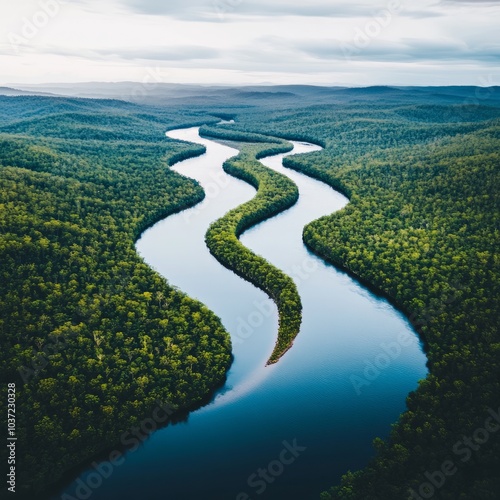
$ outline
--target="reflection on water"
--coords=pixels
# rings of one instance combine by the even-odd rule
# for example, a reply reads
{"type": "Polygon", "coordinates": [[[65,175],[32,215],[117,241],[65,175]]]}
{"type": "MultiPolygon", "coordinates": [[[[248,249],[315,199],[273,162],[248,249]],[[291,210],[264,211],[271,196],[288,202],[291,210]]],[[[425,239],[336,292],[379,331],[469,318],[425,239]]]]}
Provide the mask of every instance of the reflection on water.
{"type": "MultiPolygon", "coordinates": [[[[278,317],[275,307],[263,310],[261,305],[268,300],[265,294],[222,267],[209,253],[203,240],[209,225],[229,210],[253,197],[256,191],[243,182],[227,176],[222,170],[222,163],[237,152],[230,148],[199,137],[197,128],[169,132],[172,137],[207,145],[206,155],[177,164],[175,170],[200,182],[207,189],[207,198],[196,207],[168,218],[147,231],[136,245],[139,253],[172,284],[204,303],[220,317],[233,338],[234,363],[228,375],[227,383],[212,403],[191,414],[187,422],[157,431],[137,452],[128,454],[124,463],[92,493],[92,500],[129,499],[166,500],[235,500],[240,492],[264,500],[301,500],[318,498],[320,492],[338,481],[341,473],[364,466],[372,454],[371,442],[375,436],[385,436],[404,407],[405,397],[426,374],[425,358],[407,320],[384,300],[375,296],[344,274],[307,251],[301,241],[304,224],[346,206],[347,200],[324,184],[281,167],[281,155],[263,160],[267,165],[290,176],[300,188],[300,199],[296,206],[248,231],[241,238],[243,243],[291,275],[296,282],[303,301],[303,324],[291,350],[275,366],[264,366],[276,342],[278,317]],[[260,492],[252,475],[261,467],[265,468],[280,456],[284,441],[294,442],[306,449],[260,492]],[[411,334],[410,339],[369,384],[357,388],[353,382],[362,377],[368,363],[374,363],[387,346],[396,342],[401,333],[411,334]]],[[[295,152],[314,151],[316,146],[295,142],[295,152]]],[[[65,492],[72,495],[77,485],[76,481],[65,492]]],[[[85,481],[89,472],[81,475],[79,479],[85,481]]]]}

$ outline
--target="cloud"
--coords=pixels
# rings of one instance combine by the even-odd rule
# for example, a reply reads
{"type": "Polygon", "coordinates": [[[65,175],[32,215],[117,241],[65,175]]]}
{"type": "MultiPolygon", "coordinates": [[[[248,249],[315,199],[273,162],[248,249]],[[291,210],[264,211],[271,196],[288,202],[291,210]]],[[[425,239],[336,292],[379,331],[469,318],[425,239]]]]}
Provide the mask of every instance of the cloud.
{"type": "Polygon", "coordinates": [[[148,49],[126,48],[100,49],[93,52],[103,56],[114,56],[126,60],[144,60],[167,61],[190,61],[216,58],[220,52],[211,48],[199,46],[176,46],[170,48],[148,49]]]}
{"type": "Polygon", "coordinates": [[[451,4],[455,3],[458,4],[482,6],[490,6],[488,5],[497,6],[498,4],[498,0],[441,0],[440,4],[451,4]]]}
{"type": "MultiPolygon", "coordinates": [[[[41,78],[73,80],[140,80],[150,66],[170,72],[173,81],[196,82],[234,82],[257,81],[263,75],[278,82],[314,82],[413,83],[472,83],[481,74],[500,75],[500,38],[495,14],[500,6],[489,0],[423,0],[417,3],[405,0],[311,0],[220,0],[76,0],[65,3],[64,13],[21,47],[15,55],[7,40],[0,40],[0,56],[4,78],[31,81],[41,78]],[[355,39],[363,34],[369,38],[359,45],[355,39]]],[[[7,3],[0,24],[0,31],[7,33],[16,26],[21,31],[24,13],[17,11],[17,3],[7,3]]]]}
{"type": "Polygon", "coordinates": [[[159,0],[120,0],[124,6],[138,13],[150,15],[163,15],[190,21],[219,21],[223,19],[235,19],[257,17],[283,17],[287,16],[333,18],[372,17],[386,10],[395,11],[400,11],[401,15],[416,18],[433,17],[442,16],[439,12],[432,10],[402,8],[401,0],[369,2],[333,2],[329,0],[317,0],[310,2],[291,0],[276,0],[272,1],[256,0],[171,0],[167,1],[159,0]]]}
{"type": "Polygon", "coordinates": [[[396,42],[389,42],[381,40],[371,40],[358,38],[349,42],[332,39],[319,41],[305,41],[296,43],[296,49],[312,57],[324,60],[336,60],[347,59],[355,61],[405,63],[412,62],[426,63],[431,62],[441,63],[449,62],[458,63],[471,62],[491,64],[500,64],[500,44],[492,44],[472,47],[462,42],[456,41],[443,42],[439,41],[404,38],[396,42]]]}
{"type": "Polygon", "coordinates": [[[432,9],[426,10],[417,10],[405,9],[399,13],[400,16],[405,17],[416,19],[420,19],[433,18],[442,17],[445,15],[442,11],[430,10],[432,9]]]}
{"type": "Polygon", "coordinates": [[[39,48],[35,51],[40,54],[52,55],[76,58],[81,58],[89,60],[103,60],[111,58],[115,60],[130,61],[151,61],[169,63],[182,63],[191,64],[195,61],[212,60],[222,55],[218,50],[201,46],[176,46],[165,48],[134,48],[122,47],[83,49],[66,48],[55,46],[44,46],[39,48]]]}

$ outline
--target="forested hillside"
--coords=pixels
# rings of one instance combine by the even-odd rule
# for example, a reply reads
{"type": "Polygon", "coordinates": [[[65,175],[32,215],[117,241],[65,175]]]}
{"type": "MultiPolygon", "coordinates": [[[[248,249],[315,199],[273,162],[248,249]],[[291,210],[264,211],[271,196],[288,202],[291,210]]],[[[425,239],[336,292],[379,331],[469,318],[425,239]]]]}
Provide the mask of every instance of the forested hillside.
{"type": "Polygon", "coordinates": [[[323,494],[321,498],[371,500],[419,498],[468,499],[496,499],[500,494],[500,442],[493,423],[487,436],[478,430],[493,422],[500,405],[500,338],[498,329],[500,286],[498,254],[499,230],[500,110],[486,105],[436,104],[414,106],[410,101],[406,104],[356,103],[255,114],[240,113],[237,124],[223,126],[289,138],[305,139],[326,145],[325,151],[285,160],[286,166],[320,178],[348,195],[352,201],[343,211],[310,224],[304,231],[304,241],[312,250],[390,298],[408,315],[423,339],[431,373],[407,399],[408,409],[394,428],[388,441],[376,440],[376,457],[364,471],[346,475],[341,486],[323,494]]]}
{"type": "MultiPolygon", "coordinates": [[[[231,361],[230,338],[218,319],[207,308],[171,287],[139,259],[133,244],[143,230],[163,216],[199,202],[204,196],[201,187],[168,169],[175,160],[204,153],[204,148],[166,140],[165,129],[200,120],[195,115],[160,112],[111,101],[27,98],[0,98],[0,274],[1,278],[0,311],[2,397],[6,397],[6,383],[17,383],[18,482],[34,499],[38,491],[61,477],[65,471],[120,441],[122,433],[150,416],[160,402],[180,411],[199,406],[224,379],[231,361]]],[[[215,120],[204,116],[203,122],[215,120]]]]}
{"type": "Polygon", "coordinates": [[[242,91],[208,106],[201,95],[173,107],[137,105],[120,101],[40,97],[0,97],[0,310],[2,398],[10,381],[17,384],[18,475],[31,498],[70,469],[118,442],[122,432],[150,416],[160,401],[180,411],[201,405],[224,380],[232,359],[229,337],[218,319],[208,309],[169,285],[138,257],[133,244],[143,230],[164,216],[197,203],[205,196],[199,185],[168,170],[175,161],[204,153],[204,148],[166,139],[166,129],[219,121],[213,117],[236,118],[236,122],[210,129],[217,137],[258,142],[224,165],[227,170],[260,188],[260,196],[216,222],[206,237],[212,251],[226,265],[268,291],[280,305],[282,331],[272,361],[286,350],[300,324],[300,301],[288,277],[243,251],[236,237],[249,225],[293,203],[298,196],[292,185],[262,168],[256,159],[262,150],[285,147],[276,137],[321,143],[324,151],[287,158],[284,165],[323,180],[350,197],[350,204],[342,211],[306,226],[303,240],[310,249],[395,303],[410,319],[420,335],[429,361],[429,375],[408,397],[406,410],[385,442],[377,438],[373,460],[364,470],[346,474],[342,483],[321,495],[323,499],[393,500],[423,498],[496,500],[500,495],[500,434],[494,430],[500,409],[499,261],[499,221],[500,112],[497,88],[477,100],[475,88],[400,89],[327,89],[283,87],[286,97],[252,89],[251,98],[238,105],[242,91]]]}

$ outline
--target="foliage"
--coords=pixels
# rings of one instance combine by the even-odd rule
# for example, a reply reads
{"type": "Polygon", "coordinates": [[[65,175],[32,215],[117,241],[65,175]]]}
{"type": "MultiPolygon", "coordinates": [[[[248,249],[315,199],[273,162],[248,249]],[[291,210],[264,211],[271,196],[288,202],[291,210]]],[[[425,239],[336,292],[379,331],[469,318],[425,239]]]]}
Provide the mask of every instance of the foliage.
{"type": "MultiPolygon", "coordinates": [[[[245,231],[256,224],[294,205],[298,199],[298,191],[296,185],[290,179],[262,165],[257,159],[292,150],[291,144],[278,140],[262,144],[245,145],[239,155],[223,164],[226,172],[249,183],[257,189],[257,195],[250,201],[232,210],[211,225],[206,235],[206,241],[211,253],[226,267],[266,292],[277,305],[279,314],[279,330],[276,345],[267,364],[276,363],[291,346],[300,329],[302,309],[301,301],[295,284],[292,279],[261,257],[253,253],[240,242],[238,238],[245,231]]],[[[255,134],[234,133],[230,130],[203,127],[204,135],[223,139],[262,142],[262,137],[255,134]]]]}
{"type": "MultiPolygon", "coordinates": [[[[7,382],[17,382],[17,472],[31,497],[73,467],[119,442],[121,434],[151,415],[159,400],[182,411],[200,406],[223,381],[231,362],[230,339],[220,322],[207,308],[170,286],[138,257],[133,244],[143,230],[166,215],[198,203],[204,196],[200,186],[167,168],[173,161],[202,154],[205,148],[167,140],[164,131],[178,125],[182,117],[130,106],[126,104],[73,100],[10,98],[4,102],[0,140],[0,309],[1,359],[0,370],[3,392],[7,382]],[[67,113],[69,106],[93,108],[92,113],[67,113]],[[32,102],[39,111],[27,119],[32,102]],[[62,107],[66,112],[53,112],[62,107]]],[[[190,124],[188,112],[183,123],[190,124]]]]}
{"type": "Polygon", "coordinates": [[[296,187],[255,161],[262,154],[281,151],[283,143],[269,136],[315,142],[326,150],[285,160],[287,166],[318,178],[347,194],[352,202],[342,211],[308,225],[303,238],[311,249],[394,301],[408,315],[424,341],[430,374],[408,398],[407,407],[386,442],[375,440],[376,456],[364,470],[346,474],[341,485],[321,494],[323,499],[409,499],[446,460],[452,459],[458,468],[434,494],[434,499],[494,499],[500,497],[498,432],[480,445],[476,443],[468,461],[453,453],[456,443],[473,434],[500,405],[498,224],[499,214],[498,187],[500,123],[498,88],[480,94],[474,88],[404,89],[326,89],[289,86],[290,99],[256,98],[239,106],[225,99],[212,107],[186,103],[169,109],[105,100],[28,97],[0,98],[0,237],[2,380],[10,382],[22,364],[34,371],[24,386],[18,374],[18,442],[31,444],[20,452],[23,481],[36,489],[59,477],[64,471],[116,441],[121,432],[148,415],[157,397],[183,408],[198,404],[222,381],[230,362],[230,342],[219,321],[205,308],[169,286],[138,258],[132,245],[140,232],[158,219],[203,199],[200,187],[167,169],[174,160],[201,153],[203,149],[164,139],[165,129],[218,121],[208,116],[237,117],[237,123],[218,127],[217,136],[262,143],[246,147],[238,157],[226,162],[225,169],[259,189],[256,199],[230,212],[211,227],[206,239],[217,259],[271,294],[280,309],[280,334],[271,362],[286,350],[300,326],[300,300],[291,280],[240,244],[237,238],[245,229],[296,202],[296,187]],[[55,345],[62,346],[48,356],[35,354],[55,345]]]}
{"type": "Polygon", "coordinates": [[[500,440],[493,432],[486,443],[472,442],[470,457],[455,452],[457,443],[485,425],[490,409],[498,412],[500,404],[500,340],[498,328],[500,285],[498,252],[500,111],[496,107],[440,104],[420,105],[399,102],[379,104],[376,100],[372,103],[338,105],[327,107],[240,114],[235,127],[241,130],[287,137],[308,137],[326,144],[326,151],[286,159],[285,165],[327,182],[350,197],[351,203],[340,212],[313,222],[304,230],[304,240],[311,249],[394,301],[408,316],[423,339],[428,358],[429,375],[408,398],[406,411],[394,427],[387,442],[376,441],[376,456],[366,469],[345,475],[341,485],[322,495],[322,499],[407,499],[430,493],[422,484],[449,459],[458,467],[434,493],[434,498],[451,499],[465,498],[493,499],[499,496],[500,440]]]}

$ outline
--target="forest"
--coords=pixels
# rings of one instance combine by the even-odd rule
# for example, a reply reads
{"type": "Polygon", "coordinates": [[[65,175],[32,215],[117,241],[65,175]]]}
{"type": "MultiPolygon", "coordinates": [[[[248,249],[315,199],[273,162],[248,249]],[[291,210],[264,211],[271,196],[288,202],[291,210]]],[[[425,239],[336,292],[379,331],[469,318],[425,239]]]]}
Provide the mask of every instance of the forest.
{"type": "Polygon", "coordinates": [[[2,285],[0,295],[1,379],[17,385],[18,483],[30,499],[71,469],[119,441],[123,432],[150,416],[160,401],[182,413],[203,403],[224,380],[231,361],[230,339],[217,317],[204,306],[171,287],[139,258],[133,244],[143,230],[161,218],[204,199],[201,187],[168,169],[175,160],[202,154],[205,148],[166,140],[165,129],[195,122],[196,117],[150,112],[126,103],[27,98],[1,99],[1,112],[0,143],[0,271],[2,285]]]}
{"type": "Polygon", "coordinates": [[[465,451],[459,446],[460,440],[473,435],[500,406],[500,340],[498,327],[500,286],[498,250],[499,240],[500,110],[492,105],[451,104],[435,103],[414,105],[409,97],[408,103],[355,103],[323,107],[241,114],[233,128],[287,138],[302,138],[325,144],[326,150],[304,156],[285,158],[285,165],[326,182],[350,197],[350,204],[340,212],[311,223],[304,229],[304,240],[309,248],[396,304],[409,318],[420,335],[428,358],[429,376],[408,396],[407,408],[393,428],[388,440],[375,439],[375,457],[365,469],[346,473],[341,484],[322,494],[321,499],[353,499],[366,500],[414,498],[472,499],[496,499],[500,493],[500,441],[492,435],[486,443],[480,432],[465,451]],[[448,461],[457,464],[452,477],[444,476],[440,468],[448,461]]]}
{"type": "Polygon", "coordinates": [[[428,361],[429,374],[408,396],[405,409],[387,439],[375,439],[372,460],[360,471],[347,471],[342,481],[320,495],[322,500],[395,500],[415,498],[496,500],[500,495],[500,445],[498,433],[485,441],[476,431],[500,408],[499,255],[500,102],[496,88],[486,97],[471,103],[474,88],[312,90],[290,86],[288,99],[240,95],[213,105],[187,102],[145,106],[121,101],[40,97],[0,97],[0,271],[2,279],[0,310],[2,398],[15,373],[17,383],[19,444],[26,443],[19,469],[28,492],[38,492],[99,452],[117,443],[122,432],[150,414],[161,399],[181,412],[201,405],[224,380],[231,363],[231,340],[217,317],[204,306],[170,285],[138,257],[133,244],[145,229],[165,216],[200,202],[204,195],[200,186],[168,169],[176,161],[204,153],[204,148],[165,138],[166,129],[217,123],[220,118],[236,118],[236,123],[202,128],[206,136],[242,141],[241,154],[225,163],[225,171],[252,184],[258,190],[255,198],[214,223],[205,237],[210,250],[219,261],[267,292],[277,303],[281,317],[278,341],[269,362],[276,362],[289,347],[300,327],[301,301],[292,279],[242,246],[237,237],[248,227],[294,204],[298,196],[293,183],[263,167],[257,159],[290,148],[284,140],[306,140],[323,146],[325,150],[285,159],[285,166],[324,181],[349,197],[350,202],[344,210],[308,224],[302,236],[309,249],[395,304],[409,318],[421,338],[428,361]]]}
{"type": "Polygon", "coordinates": [[[267,156],[287,152],[292,149],[292,145],[283,140],[273,143],[265,143],[271,138],[256,134],[236,133],[216,128],[203,127],[201,131],[204,136],[227,140],[248,141],[251,145],[244,144],[239,155],[225,162],[223,167],[226,172],[249,183],[257,189],[257,195],[250,201],[232,210],[210,226],[206,236],[207,245],[211,253],[225,266],[266,292],[278,307],[279,319],[278,337],[275,348],[269,359],[268,364],[276,363],[291,346],[300,329],[302,305],[295,283],[290,277],[244,246],[238,239],[245,230],[258,223],[273,216],[295,204],[298,199],[298,189],[289,178],[263,166],[258,160],[267,156]]]}

